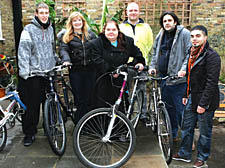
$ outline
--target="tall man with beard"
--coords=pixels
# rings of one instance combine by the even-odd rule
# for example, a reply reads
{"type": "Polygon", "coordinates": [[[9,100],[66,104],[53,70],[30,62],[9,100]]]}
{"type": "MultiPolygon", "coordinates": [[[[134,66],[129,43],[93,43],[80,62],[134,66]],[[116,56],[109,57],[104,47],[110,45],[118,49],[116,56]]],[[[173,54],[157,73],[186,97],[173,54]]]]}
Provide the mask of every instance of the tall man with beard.
{"type": "MultiPolygon", "coordinates": [[[[178,17],[172,12],[166,12],[161,15],[160,19],[160,23],[161,29],[156,38],[154,42],[153,47],[152,58],[150,66],[149,73],[150,74],[154,72],[158,74],[162,77],[180,74],[185,75],[186,73],[187,60],[188,56],[188,51],[191,45],[190,40],[190,32],[180,24],[178,17]]],[[[184,106],[182,103],[182,97],[184,92],[186,88],[186,79],[187,78],[183,77],[175,80],[170,80],[162,81],[161,90],[162,88],[162,98],[166,105],[166,108],[169,114],[171,122],[174,141],[177,140],[178,130],[178,126],[181,126],[182,117],[184,106]]]]}

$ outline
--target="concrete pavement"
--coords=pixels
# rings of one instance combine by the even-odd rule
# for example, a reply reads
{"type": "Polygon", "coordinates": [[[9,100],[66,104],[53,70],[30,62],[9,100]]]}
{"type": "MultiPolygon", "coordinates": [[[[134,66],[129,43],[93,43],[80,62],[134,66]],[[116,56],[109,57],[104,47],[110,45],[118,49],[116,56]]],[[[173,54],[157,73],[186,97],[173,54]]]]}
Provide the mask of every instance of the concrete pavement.
{"type": "MultiPolygon", "coordinates": [[[[15,127],[8,129],[8,139],[6,148],[0,153],[0,167],[3,168],[84,168],[77,158],[73,150],[72,139],[72,135],[73,125],[70,120],[66,123],[67,131],[67,146],[65,154],[61,157],[56,156],[52,151],[48,143],[47,137],[44,136],[43,129],[39,129],[35,142],[29,147],[23,147],[23,136],[21,126],[21,124],[17,122],[15,127]]],[[[137,129],[137,143],[135,152],[131,158],[122,168],[166,168],[167,166],[163,158],[156,138],[149,128],[146,128],[140,123],[137,129]]],[[[225,125],[218,125],[213,128],[213,132],[212,149],[211,155],[208,161],[209,168],[225,168],[225,144],[225,125]]],[[[192,167],[193,163],[185,163],[177,161],[172,161],[168,168],[188,168],[192,167]]],[[[175,152],[178,150],[179,145],[179,141],[174,144],[175,152]]],[[[197,141],[198,133],[198,129],[196,129],[196,133],[195,138],[197,141]]],[[[196,155],[196,150],[193,153],[193,161],[196,155]]]]}
{"type": "MultiPolygon", "coordinates": [[[[36,138],[35,142],[29,147],[23,147],[23,136],[21,126],[21,124],[17,122],[15,127],[8,129],[8,140],[6,148],[0,153],[0,167],[3,168],[73,168],[84,168],[77,158],[73,150],[72,135],[73,125],[70,120],[66,123],[67,133],[67,146],[65,154],[61,157],[56,156],[52,151],[48,143],[47,137],[44,136],[43,129],[39,129],[36,138]]],[[[137,133],[137,142],[135,152],[131,158],[123,167],[126,168],[135,168],[139,167],[143,168],[147,168],[151,167],[156,168],[166,168],[167,166],[164,160],[156,138],[149,129],[140,124],[137,133]]]]}

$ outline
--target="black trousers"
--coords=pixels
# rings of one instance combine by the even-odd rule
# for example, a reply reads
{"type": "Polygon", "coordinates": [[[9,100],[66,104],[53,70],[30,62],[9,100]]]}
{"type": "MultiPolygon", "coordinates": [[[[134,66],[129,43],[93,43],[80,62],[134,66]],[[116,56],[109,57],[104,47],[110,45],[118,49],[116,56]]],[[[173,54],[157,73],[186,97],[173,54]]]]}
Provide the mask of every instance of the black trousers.
{"type": "Polygon", "coordinates": [[[82,72],[70,72],[69,76],[71,85],[75,99],[75,104],[77,108],[77,110],[75,116],[75,124],[90,110],[91,100],[93,92],[94,85],[95,79],[95,71],[91,72],[87,72],[86,71],[82,72]]]}
{"type": "Polygon", "coordinates": [[[19,95],[22,101],[27,107],[27,109],[25,113],[22,117],[22,125],[23,133],[26,135],[33,135],[37,133],[37,126],[39,121],[40,109],[40,105],[42,102],[42,107],[44,107],[45,97],[46,99],[45,93],[47,92],[45,92],[49,86],[48,80],[42,77],[32,77],[25,80],[19,77],[19,83],[18,87],[19,95]]]}

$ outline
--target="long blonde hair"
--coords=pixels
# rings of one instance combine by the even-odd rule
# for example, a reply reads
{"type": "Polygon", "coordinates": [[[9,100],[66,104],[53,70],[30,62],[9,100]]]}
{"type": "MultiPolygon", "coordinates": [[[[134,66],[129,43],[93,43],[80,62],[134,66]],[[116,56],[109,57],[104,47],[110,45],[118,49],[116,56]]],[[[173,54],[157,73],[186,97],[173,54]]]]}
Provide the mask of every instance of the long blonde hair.
{"type": "Polygon", "coordinates": [[[89,40],[88,27],[87,23],[86,21],[80,12],[72,12],[69,17],[67,21],[66,27],[66,31],[63,37],[63,41],[64,43],[68,43],[72,40],[74,36],[77,36],[79,39],[79,36],[75,35],[74,32],[72,24],[72,20],[77,17],[78,17],[82,20],[83,24],[83,26],[81,30],[82,30],[82,40],[83,42],[85,36],[87,40],[88,38],[89,40]]]}

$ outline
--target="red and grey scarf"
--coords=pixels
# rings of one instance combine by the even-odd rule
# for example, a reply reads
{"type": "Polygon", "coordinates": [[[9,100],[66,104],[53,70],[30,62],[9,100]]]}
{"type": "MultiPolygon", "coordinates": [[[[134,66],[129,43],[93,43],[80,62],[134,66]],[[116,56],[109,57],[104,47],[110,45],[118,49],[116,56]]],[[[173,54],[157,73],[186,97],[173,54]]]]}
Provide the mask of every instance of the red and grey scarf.
{"type": "Polygon", "coordinates": [[[201,54],[204,48],[206,43],[203,43],[201,46],[195,47],[192,46],[191,48],[190,55],[188,62],[188,71],[187,86],[187,96],[189,96],[190,92],[190,72],[199,55],[201,54]]]}

